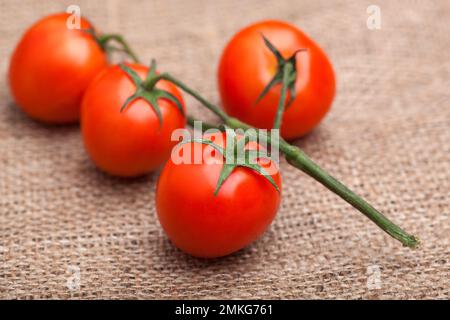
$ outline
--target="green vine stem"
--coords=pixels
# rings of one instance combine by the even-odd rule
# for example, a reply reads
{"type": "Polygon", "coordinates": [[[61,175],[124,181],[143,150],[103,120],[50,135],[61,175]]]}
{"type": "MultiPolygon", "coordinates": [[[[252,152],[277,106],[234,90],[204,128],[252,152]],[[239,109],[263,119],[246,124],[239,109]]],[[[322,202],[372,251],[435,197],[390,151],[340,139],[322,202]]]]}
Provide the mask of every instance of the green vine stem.
{"type": "Polygon", "coordinates": [[[292,70],[293,66],[289,63],[288,63],[283,66],[283,70],[282,85],[280,97],[278,104],[276,116],[275,121],[273,127],[273,129],[280,129],[282,117],[284,113],[285,107],[285,103],[288,86],[288,78],[292,72],[292,70]]]}
{"type": "MultiPolygon", "coordinates": [[[[399,241],[405,246],[412,248],[417,247],[421,241],[415,236],[409,234],[396,225],[380,212],[363,199],[325,171],[312,160],[299,148],[288,143],[280,137],[279,142],[280,150],[286,157],[289,164],[302,171],[319,182],[331,191],[335,193],[362,213],[388,234],[399,241]]],[[[154,84],[161,79],[164,79],[171,82],[194,98],[219,117],[228,126],[235,129],[248,129],[253,127],[235,118],[229,116],[222,110],[218,107],[204,99],[200,94],[182,82],[167,73],[163,73],[153,78],[154,84]]],[[[190,116],[189,124],[196,120],[190,116]]],[[[266,134],[267,143],[270,143],[270,137],[266,134]]],[[[206,126],[210,128],[215,126],[207,124],[206,126]]]]}
{"type": "MultiPolygon", "coordinates": [[[[202,121],[202,130],[207,131],[205,130],[212,129],[218,129],[218,126],[216,125],[207,123],[202,121]]],[[[194,127],[195,123],[195,121],[200,121],[195,118],[189,115],[187,115],[187,124],[188,122],[189,126],[194,127]]]]}
{"type": "Polygon", "coordinates": [[[122,36],[118,34],[106,34],[98,37],[98,41],[102,48],[107,51],[110,50],[121,51],[125,53],[131,58],[133,62],[138,63],[139,63],[139,59],[137,56],[122,36]],[[112,41],[116,41],[121,47],[120,49],[113,47],[112,46],[108,47],[108,43],[112,41]]]}
{"type": "Polygon", "coordinates": [[[121,34],[104,34],[98,35],[94,29],[87,29],[83,31],[91,35],[102,49],[104,51],[107,53],[109,58],[113,51],[122,52],[129,56],[133,62],[137,63],[141,62],[136,54],[131,48],[121,34]],[[111,45],[111,42],[115,42],[120,45],[118,47],[111,45]]]}

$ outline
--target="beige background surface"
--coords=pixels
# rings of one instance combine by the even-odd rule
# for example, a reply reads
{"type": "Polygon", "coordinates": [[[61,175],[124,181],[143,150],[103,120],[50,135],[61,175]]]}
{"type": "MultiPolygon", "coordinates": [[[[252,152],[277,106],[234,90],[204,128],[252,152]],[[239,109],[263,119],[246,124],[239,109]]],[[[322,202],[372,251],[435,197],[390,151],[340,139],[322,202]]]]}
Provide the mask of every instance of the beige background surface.
{"type": "MultiPolygon", "coordinates": [[[[449,218],[450,182],[450,38],[449,34],[450,6],[449,1],[377,1],[382,13],[382,30],[370,31],[366,26],[368,1],[29,1],[0,1],[0,298],[388,298],[450,298],[450,222],[449,218]],[[100,30],[123,33],[144,59],[158,58],[160,67],[187,81],[213,101],[219,103],[216,87],[216,66],[222,49],[230,37],[243,26],[263,18],[279,18],[294,23],[315,39],[326,51],[334,64],[338,82],[338,92],[331,112],[319,128],[297,143],[315,160],[361,194],[407,230],[421,237],[424,246],[415,251],[403,248],[348,205],[308,177],[283,163],[284,198],[276,220],[263,238],[241,252],[225,258],[209,261],[194,259],[180,252],[169,243],[158,224],[153,203],[156,174],[129,181],[106,176],[95,169],[84,152],[77,126],[50,128],[31,121],[15,107],[7,90],[6,71],[11,51],[26,28],[43,15],[62,10],[75,2],[100,30]],[[378,285],[367,286],[377,273],[381,276],[378,285]],[[79,287],[75,280],[78,269],[80,277],[79,287]]],[[[206,114],[189,98],[187,107],[197,115],[206,114]]]]}

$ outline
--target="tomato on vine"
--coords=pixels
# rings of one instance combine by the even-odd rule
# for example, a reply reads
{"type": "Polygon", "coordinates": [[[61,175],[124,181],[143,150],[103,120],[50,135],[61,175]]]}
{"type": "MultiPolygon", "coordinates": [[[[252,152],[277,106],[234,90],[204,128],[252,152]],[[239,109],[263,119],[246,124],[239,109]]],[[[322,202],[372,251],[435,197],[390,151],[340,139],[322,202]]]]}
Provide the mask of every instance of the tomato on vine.
{"type": "Polygon", "coordinates": [[[332,66],[322,49],[312,40],[296,27],[285,22],[270,20],[250,25],[239,32],[233,37],[224,50],[219,64],[218,81],[221,98],[225,112],[255,127],[268,129],[281,126],[281,135],[287,139],[297,138],[305,134],[317,126],[329,109],[333,100],[335,92],[335,79],[332,66]],[[283,96],[283,84],[286,90],[283,96]]]}
{"type": "Polygon", "coordinates": [[[184,104],[181,94],[173,84],[163,80],[154,85],[148,84],[156,74],[155,65],[150,68],[137,64],[123,64],[110,67],[94,80],[88,88],[83,98],[81,114],[81,127],[84,144],[90,157],[99,168],[112,175],[127,177],[142,175],[150,172],[156,169],[166,161],[176,141],[171,141],[172,132],[177,129],[185,127],[184,104]]]}
{"type": "Polygon", "coordinates": [[[163,169],[157,185],[156,200],[157,215],[163,228],[172,242],[180,249],[194,256],[208,258],[224,256],[241,249],[260,237],[275,217],[280,201],[281,177],[277,167],[270,158],[262,162],[261,146],[255,142],[248,142],[241,136],[232,135],[232,130],[225,133],[221,132],[205,134],[201,140],[193,140],[176,147],[173,153],[188,153],[187,160],[179,164],[172,156],[163,169]],[[201,163],[194,163],[195,145],[200,145],[203,157],[201,163]],[[229,161],[231,154],[238,154],[237,150],[243,150],[244,161],[229,161]],[[235,151],[229,149],[231,140],[233,147],[235,151]]]}
{"type": "Polygon", "coordinates": [[[28,29],[13,52],[9,69],[9,80],[11,91],[15,101],[22,110],[31,117],[42,122],[58,124],[76,122],[79,118],[81,100],[84,92],[91,81],[97,74],[108,66],[108,52],[115,50],[124,51],[135,59],[134,55],[119,35],[98,35],[94,33],[93,27],[87,20],[81,17],[79,29],[68,28],[67,22],[71,15],[64,13],[59,13],[43,18],[28,29]],[[118,48],[110,45],[111,40],[117,42],[122,46],[118,48]]]}

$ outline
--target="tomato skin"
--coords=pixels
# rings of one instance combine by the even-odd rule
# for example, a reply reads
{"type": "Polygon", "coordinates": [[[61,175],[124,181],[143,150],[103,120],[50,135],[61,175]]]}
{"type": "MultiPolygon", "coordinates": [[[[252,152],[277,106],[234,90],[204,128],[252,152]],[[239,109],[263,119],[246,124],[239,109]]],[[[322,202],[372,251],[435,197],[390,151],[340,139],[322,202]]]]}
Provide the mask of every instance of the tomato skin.
{"type": "MultiPolygon", "coordinates": [[[[92,36],[80,30],[72,30],[67,28],[66,23],[69,14],[61,13],[46,17],[36,23],[26,32],[13,52],[9,69],[9,80],[11,91],[15,101],[22,110],[31,117],[42,122],[58,124],[77,122],[79,118],[81,98],[90,82],[102,69],[106,68],[108,64],[106,55],[92,36]]],[[[87,29],[92,27],[88,21],[81,18],[80,25],[81,29],[87,29]]]]}
{"type": "MultiPolygon", "coordinates": [[[[162,115],[163,120],[161,126],[155,112],[148,102],[140,98],[133,101],[120,113],[121,108],[126,99],[135,93],[136,87],[130,78],[119,66],[115,65],[102,72],[91,84],[86,91],[83,99],[81,111],[81,127],[83,140],[87,151],[94,162],[99,168],[108,173],[116,176],[129,177],[146,174],[156,169],[164,163],[170,155],[171,149],[178,141],[170,141],[173,130],[185,127],[186,119],[174,103],[160,98],[158,102],[162,115]]],[[[168,91],[178,98],[184,107],[183,98],[174,85],[161,79],[155,87],[168,91]]],[[[136,64],[127,64],[144,80],[149,68],[136,64]]]]}
{"type": "MultiPolygon", "coordinates": [[[[220,188],[216,197],[214,193],[223,163],[183,164],[176,164],[170,159],[162,170],[157,186],[156,197],[156,207],[159,220],[163,228],[174,245],[183,251],[196,257],[209,258],[225,256],[241,249],[257,239],[267,228],[275,217],[280,201],[281,194],[263,176],[247,168],[237,167],[220,188]]],[[[278,168],[271,176],[281,191],[281,178],[278,168]]],[[[215,133],[214,136],[226,139],[222,133],[215,133]]],[[[201,144],[202,152],[205,152],[206,145],[201,144]]]]}
{"type": "Polygon", "coordinates": [[[273,127],[276,111],[281,90],[281,84],[273,87],[259,103],[255,104],[257,98],[275,74],[277,69],[277,62],[275,57],[265,45],[261,33],[277,48],[285,59],[289,58],[298,49],[307,48],[307,52],[301,52],[296,54],[297,64],[296,97],[290,106],[286,109],[282,119],[281,134],[285,139],[292,139],[300,137],[312,130],[321,120],[330,108],[335,92],[335,78],[331,64],[325,54],[320,47],[295,26],[280,21],[268,20],[251,25],[237,33],[228,44],[224,50],[219,64],[218,77],[218,84],[223,106],[227,113],[243,121],[256,127],[269,129],[273,127]]]}

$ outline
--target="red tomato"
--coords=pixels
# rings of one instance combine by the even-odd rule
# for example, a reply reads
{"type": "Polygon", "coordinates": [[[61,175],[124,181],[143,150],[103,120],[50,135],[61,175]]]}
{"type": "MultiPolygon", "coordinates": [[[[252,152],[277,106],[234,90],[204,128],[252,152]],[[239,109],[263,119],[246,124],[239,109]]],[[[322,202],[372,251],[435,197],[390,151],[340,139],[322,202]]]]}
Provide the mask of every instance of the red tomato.
{"type": "Polygon", "coordinates": [[[280,21],[264,21],[252,25],[242,30],[235,35],[225,48],[219,64],[218,81],[220,93],[224,109],[231,115],[243,121],[256,127],[270,129],[273,125],[281,89],[281,84],[274,86],[261,101],[256,104],[258,97],[277,71],[277,61],[274,55],[266,46],[261,35],[262,34],[276,47],[286,60],[299,49],[306,48],[307,51],[296,53],[297,76],[295,86],[296,98],[286,110],[282,118],[281,135],[287,139],[292,139],[302,136],[317,126],[329,109],[335,93],[335,79],[332,67],[327,57],[315,42],[294,26],[280,21]]]}
{"type": "MultiPolygon", "coordinates": [[[[81,125],[83,140],[87,151],[96,165],[109,174],[126,177],[142,175],[151,172],[164,163],[170,155],[171,149],[177,142],[171,140],[171,134],[176,129],[185,127],[186,120],[184,116],[173,102],[160,98],[158,102],[162,116],[162,123],[161,125],[156,113],[149,103],[140,97],[129,104],[121,113],[120,110],[126,99],[135,93],[136,87],[128,75],[118,66],[111,66],[97,77],[87,89],[83,99],[81,111],[81,125]]],[[[169,82],[162,80],[157,83],[156,87],[169,92],[179,100],[184,108],[182,96],[175,86],[169,82]]],[[[144,80],[149,68],[136,64],[127,64],[144,80]]]]}
{"type": "MultiPolygon", "coordinates": [[[[82,30],[68,29],[65,22],[70,15],[62,13],[49,16],[37,22],[24,35],[13,53],[9,70],[9,78],[11,90],[16,103],[32,118],[49,123],[66,123],[75,122],[79,120],[80,103],[84,92],[91,80],[103,69],[107,66],[107,57],[94,38],[82,30]]],[[[92,27],[87,20],[81,18],[80,25],[81,29],[88,29],[92,27]]]]}
{"type": "MultiPolygon", "coordinates": [[[[220,153],[207,151],[208,146],[202,143],[203,162],[196,164],[183,163],[177,164],[172,158],[168,161],[162,171],[157,185],[156,198],[157,215],[163,228],[172,242],[180,249],[194,256],[208,258],[218,257],[230,254],[246,246],[259,237],[267,228],[275,217],[280,201],[280,193],[265,177],[253,170],[243,167],[237,167],[225,181],[220,188],[216,196],[214,194],[223,164],[223,158],[220,153]],[[214,162],[218,158],[222,160],[214,162]]],[[[226,139],[225,134],[218,132],[207,137],[223,148],[226,139]]],[[[277,166],[273,172],[267,171],[281,192],[281,179],[277,166]]],[[[182,151],[193,150],[197,142],[191,142],[184,145],[182,151]]],[[[258,145],[248,143],[247,148],[251,150],[256,150],[258,145]]],[[[266,162],[260,166],[266,168],[275,164],[266,162]]]]}

